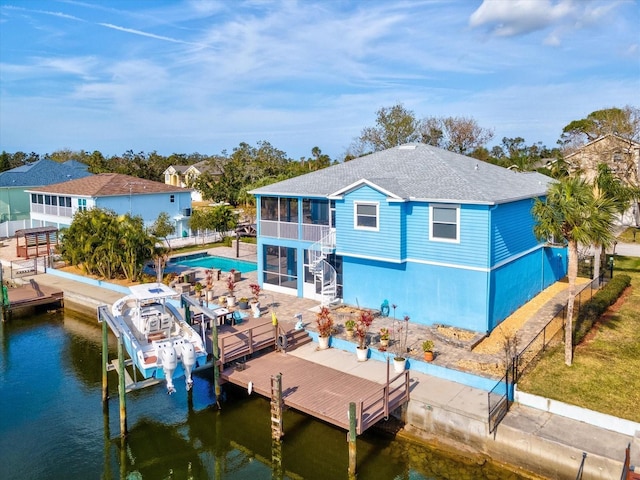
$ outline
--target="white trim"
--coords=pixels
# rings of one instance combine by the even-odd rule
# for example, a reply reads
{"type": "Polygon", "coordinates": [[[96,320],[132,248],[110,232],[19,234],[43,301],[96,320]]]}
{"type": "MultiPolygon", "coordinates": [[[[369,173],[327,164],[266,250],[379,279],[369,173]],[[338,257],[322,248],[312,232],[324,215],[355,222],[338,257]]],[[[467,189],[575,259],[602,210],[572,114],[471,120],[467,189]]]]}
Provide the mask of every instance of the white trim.
{"type": "Polygon", "coordinates": [[[443,267],[460,269],[465,270],[476,271],[486,273],[490,272],[493,268],[485,267],[478,267],[440,262],[430,261],[415,259],[408,258],[404,260],[408,263],[414,263],[426,265],[436,266],[443,267]]]}
{"type": "MultiPolygon", "coordinates": [[[[460,212],[461,208],[459,204],[458,205],[446,204],[429,204],[429,241],[448,243],[460,244],[460,212]],[[434,208],[446,209],[450,210],[455,208],[456,214],[456,238],[452,239],[437,237],[433,237],[434,211],[433,213],[434,208]]],[[[442,222],[435,222],[439,224],[445,224],[442,222]]]]}
{"type": "MultiPolygon", "coordinates": [[[[354,229],[357,230],[374,231],[378,232],[380,229],[380,221],[379,202],[365,201],[354,201],[353,206],[353,210],[354,216],[353,221],[354,229]],[[358,205],[367,206],[375,206],[376,211],[375,215],[376,223],[376,227],[362,226],[358,225],[358,205]]],[[[371,217],[369,216],[363,214],[363,216],[371,217]]]]}
{"type": "Polygon", "coordinates": [[[336,251],[335,254],[346,258],[357,258],[369,260],[380,261],[396,264],[408,263],[412,263],[465,270],[488,273],[506,264],[534,251],[539,248],[543,248],[539,246],[531,249],[526,252],[511,257],[491,267],[477,267],[473,266],[431,261],[412,258],[396,259],[354,254],[347,252],[336,251]]]}
{"type": "Polygon", "coordinates": [[[352,190],[355,190],[365,185],[370,187],[388,196],[388,197],[400,200],[404,200],[402,198],[395,194],[389,191],[366,179],[360,179],[353,183],[342,188],[331,194],[327,195],[328,198],[334,198],[332,199],[342,198],[342,196],[352,190]]]}
{"type": "Polygon", "coordinates": [[[515,255],[510,256],[494,265],[491,269],[496,269],[501,267],[509,263],[527,255],[537,250],[545,248],[545,244],[541,245],[540,244],[523,252],[521,252],[515,255]]]}
{"type": "Polygon", "coordinates": [[[383,257],[378,257],[348,253],[336,251],[335,256],[341,256],[344,258],[357,258],[369,260],[379,261],[396,264],[409,263],[413,263],[427,265],[445,267],[465,270],[476,271],[487,273],[492,269],[485,267],[477,267],[439,262],[428,261],[409,258],[402,259],[401,260],[383,257]]]}
{"type": "MultiPolygon", "coordinates": [[[[284,287],[280,285],[276,285],[264,282],[263,281],[262,291],[270,291],[290,295],[297,296],[298,292],[297,288],[284,287]]],[[[269,304],[272,302],[268,302],[269,304]]]]}
{"type": "Polygon", "coordinates": [[[346,253],[336,251],[334,255],[350,258],[357,258],[369,260],[381,261],[389,263],[393,263],[398,264],[405,263],[406,260],[402,260],[394,259],[383,257],[378,257],[366,255],[354,254],[350,252],[346,253]]]}

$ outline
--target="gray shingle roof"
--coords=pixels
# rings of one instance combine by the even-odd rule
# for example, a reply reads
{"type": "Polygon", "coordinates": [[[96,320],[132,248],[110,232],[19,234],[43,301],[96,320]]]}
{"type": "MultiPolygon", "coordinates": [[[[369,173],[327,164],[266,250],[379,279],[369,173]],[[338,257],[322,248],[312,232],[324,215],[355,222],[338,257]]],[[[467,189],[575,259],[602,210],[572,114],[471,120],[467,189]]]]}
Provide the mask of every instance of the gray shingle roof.
{"type": "Polygon", "coordinates": [[[326,197],[343,193],[343,189],[358,182],[366,180],[395,196],[405,200],[491,204],[502,203],[545,195],[549,185],[554,179],[535,172],[519,173],[465,156],[419,143],[414,143],[388,149],[314,172],[256,189],[249,193],[264,195],[279,195],[313,197],[326,197]]]}
{"type": "Polygon", "coordinates": [[[61,163],[46,159],[42,159],[32,163],[23,165],[0,173],[0,187],[34,187],[48,185],[74,179],[84,178],[93,175],[87,171],[88,167],[80,162],[70,161],[61,163]]]}

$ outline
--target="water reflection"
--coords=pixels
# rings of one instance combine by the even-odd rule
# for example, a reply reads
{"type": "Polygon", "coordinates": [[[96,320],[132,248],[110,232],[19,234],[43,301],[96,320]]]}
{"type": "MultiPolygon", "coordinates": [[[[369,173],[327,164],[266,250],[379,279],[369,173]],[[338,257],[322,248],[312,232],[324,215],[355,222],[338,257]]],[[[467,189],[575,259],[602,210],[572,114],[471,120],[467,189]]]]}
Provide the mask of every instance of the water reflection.
{"type": "MultiPolygon", "coordinates": [[[[109,375],[111,399],[105,413],[101,407],[101,330],[95,318],[80,319],[70,315],[47,315],[15,322],[2,326],[2,360],[0,382],[0,476],[3,480],[75,478],[186,479],[347,479],[348,453],[345,432],[290,410],[284,412],[284,437],[281,443],[272,443],[270,436],[270,406],[267,400],[237,388],[225,386],[221,412],[216,406],[210,370],[197,372],[192,392],[180,389],[172,396],[167,395],[161,385],[127,394],[128,436],[124,439],[119,436],[119,412],[116,373],[109,375]]],[[[358,438],[358,477],[368,479],[516,479],[523,478],[487,465],[478,465],[440,454],[424,446],[369,432],[358,438]]]]}

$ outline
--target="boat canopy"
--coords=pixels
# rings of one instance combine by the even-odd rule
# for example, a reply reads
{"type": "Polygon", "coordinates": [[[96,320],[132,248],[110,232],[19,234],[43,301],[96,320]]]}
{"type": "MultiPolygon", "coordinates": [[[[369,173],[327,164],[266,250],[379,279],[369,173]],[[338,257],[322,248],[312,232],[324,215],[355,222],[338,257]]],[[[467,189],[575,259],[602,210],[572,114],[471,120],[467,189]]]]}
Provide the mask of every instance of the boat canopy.
{"type": "Polygon", "coordinates": [[[137,301],[142,301],[167,298],[177,296],[177,292],[168,286],[162,283],[148,283],[144,284],[136,285],[130,287],[131,294],[135,297],[137,301]]]}

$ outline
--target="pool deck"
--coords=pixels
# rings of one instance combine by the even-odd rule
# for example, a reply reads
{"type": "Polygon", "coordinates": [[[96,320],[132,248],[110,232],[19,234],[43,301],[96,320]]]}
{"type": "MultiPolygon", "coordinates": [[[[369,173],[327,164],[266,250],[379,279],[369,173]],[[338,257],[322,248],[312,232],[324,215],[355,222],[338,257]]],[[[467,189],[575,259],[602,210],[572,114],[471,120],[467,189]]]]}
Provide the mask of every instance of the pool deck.
{"type": "MultiPolygon", "coordinates": [[[[257,261],[255,252],[247,251],[241,248],[238,257],[236,257],[236,250],[231,247],[217,247],[190,252],[188,255],[206,254],[210,256],[214,256],[232,260],[237,260],[247,262],[256,263],[257,261]]],[[[211,267],[202,267],[187,265],[171,262],[171,258],[180,257],[186,257],[185,253],[171,257],[165,269],[165,273],[174,273],[179,274],[187,272],[195,272],[195,281],[205,284],[206,271],[211,267]]],[[[253,296],[249,285],[257,282],[257,270],[246,272],[238,269],[241,275],[241,281],[236,282],[235,294],[236,298],[241,298],[245,297],[249,299],[253,296]]],[[[227,284],[228,271],[222,269],[219,279],[214,278],[213,285],[213,296],[218,297],[222,295],[226,295],[228,291],[227,284]]],[[[263,291],[260,296],[271,296],[263,291]]],[[[308,301],[316,306],[318,302],[308,301]]],[[[153,273],[156,271],[152,270],[147,273],[153,273]]]]}

